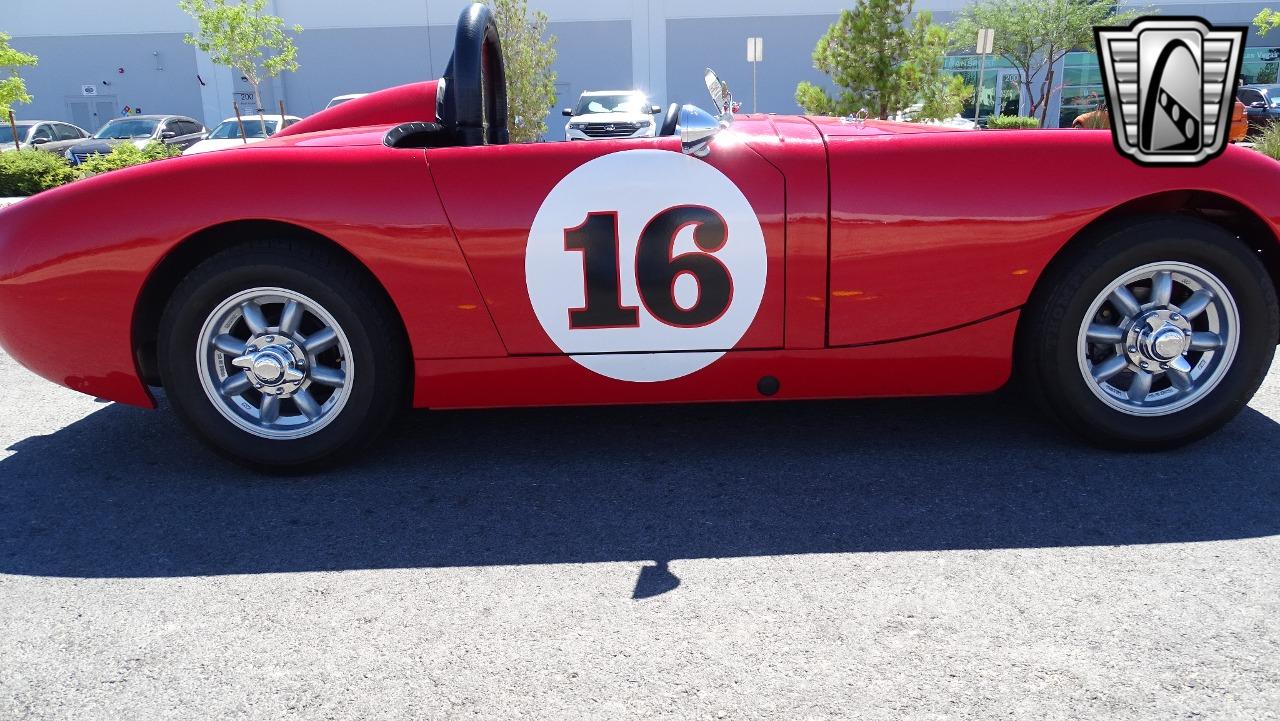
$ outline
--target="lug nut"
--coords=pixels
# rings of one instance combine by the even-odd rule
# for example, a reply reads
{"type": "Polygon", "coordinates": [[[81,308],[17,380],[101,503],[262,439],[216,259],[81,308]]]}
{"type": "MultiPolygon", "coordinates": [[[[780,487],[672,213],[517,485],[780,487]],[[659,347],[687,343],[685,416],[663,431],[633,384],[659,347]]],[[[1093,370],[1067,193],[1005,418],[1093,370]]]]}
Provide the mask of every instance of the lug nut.
{"type": "Polygon", "coordinates": [[[1130,353],[1136,353],[1138,349],[1137,348],[1136,346],[1131,346],[1126,349],[1130,353]]]}

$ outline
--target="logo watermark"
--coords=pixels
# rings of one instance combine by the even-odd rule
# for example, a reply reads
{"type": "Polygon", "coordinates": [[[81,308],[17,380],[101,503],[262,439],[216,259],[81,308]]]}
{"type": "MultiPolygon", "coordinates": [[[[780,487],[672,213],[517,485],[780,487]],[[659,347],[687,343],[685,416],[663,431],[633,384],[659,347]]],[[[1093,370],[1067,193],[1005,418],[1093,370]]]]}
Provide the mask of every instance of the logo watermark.
{"type": "Polygon", "coordinates": [[[1095,27],[1098,53],[1108,104],[1112,114],[1111,132],[1118,151],[1140,164],[1150,166],[1199,165],[1223,152],[1227,144],[1231,113],[1244,52],[1246,27],[1214,28],[1201,18],[1193,17],[1140,18],[1128,27],[1095,27]]]}

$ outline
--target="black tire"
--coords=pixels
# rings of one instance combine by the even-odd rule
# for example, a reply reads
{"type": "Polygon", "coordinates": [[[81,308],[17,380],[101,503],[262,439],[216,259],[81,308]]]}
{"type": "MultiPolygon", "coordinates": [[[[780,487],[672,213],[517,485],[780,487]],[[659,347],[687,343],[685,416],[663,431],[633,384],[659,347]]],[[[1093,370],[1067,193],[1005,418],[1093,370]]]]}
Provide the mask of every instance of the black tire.
{"type": "Polygon", "coordinates": [[[166,395],[177,414],[194,433],[222,456],[262,470],[306,470],[343,461],[372,442],[407,404],[410,364],[401,324],[389,301],[364,270],[337,253],[308,242],[283,238],[250,241],[227,249],[202,262],[180,284],[168,302],[160,322],[158,354],[159,367],[166,395]],[[214,404],[201,384],[198,356],[201,331],[207,318],[222,302],[240,292],[259,287],[279,287],[314,299],[335,319],[347,336],[357,372],[344,405],[324,427],[300,438],[280,439],[259,437],[233,424],[214,404]]]}
{"type": "Polygon", "coordinates": [[[1270,368],[1280,331],[1280,312],[1272,280],[1256,255],[1247,245],[1221,228],[1196,218],[1141,217],[1122,224],[1111,226],[1078,241],[1051,264],[1026,307],[1018,340],[1018,365],[1024,388],[1050,416],[1072,431],[1099,446],[1122,450],[1157,450],[1184,445],[1216,431],[1237,415],[1258,389],[1270,368]],[[1093,302],[1114,282],[1143,265],[1167,262],[1189,263],[1213,274],[1233,297],[1239,317],[1239,345],[1217,384],[1191,405],[1164,415],[1136,415],[1115,409],[1096,395],[1080,367],[1080,327],[1093,302]]]}

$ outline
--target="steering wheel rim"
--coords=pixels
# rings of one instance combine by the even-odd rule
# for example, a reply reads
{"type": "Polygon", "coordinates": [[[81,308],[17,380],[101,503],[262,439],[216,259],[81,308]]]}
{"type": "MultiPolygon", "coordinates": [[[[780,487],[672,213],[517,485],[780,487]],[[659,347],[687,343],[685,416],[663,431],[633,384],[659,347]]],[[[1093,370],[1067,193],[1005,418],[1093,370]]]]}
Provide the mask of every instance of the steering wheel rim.
{"type": "Polygon", "coordinates": [[[462,12],[457,25],[454,51],[440,84],[438,117],[442,125],[452,130],[458,145],[465,146],[508,143],[507,102],[504,61],[496,21],[488,5],[475,2],[462,12]]]}
{"type": "Polygon", "coordinates": [[[675,135],[677,130],[680,108],[680,104],[673,102],[669,106],[665,114],[663,123],[659,131],[658,135],[662,137],[675,135]]]}

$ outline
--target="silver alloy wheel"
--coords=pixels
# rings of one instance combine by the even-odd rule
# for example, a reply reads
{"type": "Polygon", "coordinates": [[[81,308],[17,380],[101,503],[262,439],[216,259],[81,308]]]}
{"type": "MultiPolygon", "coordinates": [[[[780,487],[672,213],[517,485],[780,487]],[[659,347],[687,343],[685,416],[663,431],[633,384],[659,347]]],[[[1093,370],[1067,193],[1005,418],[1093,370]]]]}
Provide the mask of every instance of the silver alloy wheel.
{"type": "Polygon", "coordinates": [[[280,440],[298,439],[317,432],[334,420],[348,401],[354,381],[354,368],[349,340],[333,316],[317,302],[299,293],[282,288],[264,287],[245,290],[221,302],[208,316],[200,332],[197,347],[197,371],[207,397],[222,415],[239,428],[258,437],[280,440]]]}
{"type": "Polygon", "coordinates": [[[1169,261],[1140,266],[1114,281],[1096,297],[1082,320],[1078,336],[1079,367],[1090,390],[1109,407],[1133,416],[1156,416],[1172,414],[1193,405],[1216,387],[1230,368],[1239,344],[1240,320],[1235,301],[1222,282],[1210,272],[1192,264],[1169,261]]]}

